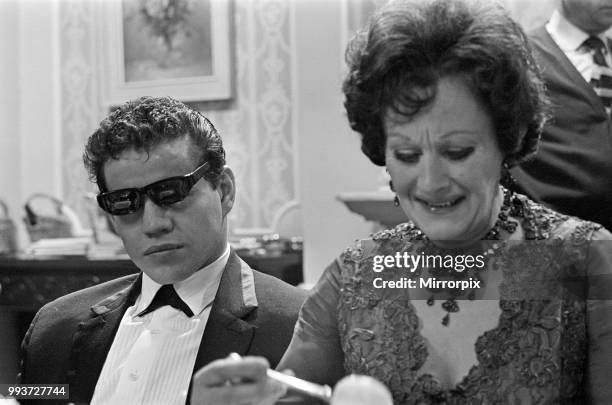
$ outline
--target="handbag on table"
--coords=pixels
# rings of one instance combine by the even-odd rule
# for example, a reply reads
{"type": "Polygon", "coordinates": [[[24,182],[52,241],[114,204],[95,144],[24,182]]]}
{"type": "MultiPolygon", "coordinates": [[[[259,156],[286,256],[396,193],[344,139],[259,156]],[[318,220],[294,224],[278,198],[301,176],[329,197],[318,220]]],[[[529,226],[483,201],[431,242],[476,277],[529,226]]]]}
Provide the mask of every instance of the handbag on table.
{"type": "Polygon", "coordinates": [[[0,219],[0,255],[8,254],[16,253],[16,228],[14,223],[9,216],[8,208],[4,201],[0,200],[0,206],[2,209],[2,216],[0,219]]]}
{"type": "Polygon", "coordinates": [[[28,198],[24,207],[26,214],[24,220],[26,228],[32,242],[42,239],[57,238],[65,238],[73,236],[73,224],[68,212],[67,207],[58,199],[47,194],[37,193],[28,198]],[[40,213],[34,208],[41,205],[40,201],[46,201],[46,205],[50,205],[50,212],[40,213]],[[35,200],[39,203],[33,204],[35,200]]]}

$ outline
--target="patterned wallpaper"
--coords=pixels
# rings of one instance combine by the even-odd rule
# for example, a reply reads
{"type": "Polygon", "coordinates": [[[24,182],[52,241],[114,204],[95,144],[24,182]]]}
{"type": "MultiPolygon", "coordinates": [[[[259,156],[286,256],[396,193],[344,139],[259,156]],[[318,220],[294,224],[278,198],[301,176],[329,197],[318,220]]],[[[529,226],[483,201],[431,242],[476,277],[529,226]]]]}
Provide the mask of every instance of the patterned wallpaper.
{"type": "Polygon", "coordinates": [[[60,24],[61,80],[61,138],[63,155],[62,178],[63,200],[71,207],[76,210],[83,221],[87,218],[85,207],[87,203],[84,197],[86,192],[95,191],[94,186],[88,180],[81,158],[85,141],[103,116],[104,112],[98,98],[97,73],[97,64],[95,26],[96,17],[92,1],[66,0],[60,3],[60,24]]]}
{"type": "MultiPolygon", "coordinates": [[[[228,101],[202,102],[193,104],[210,118],[222,135],[225,143],[229,164],[233,169],[237,179],[238,197],[230,219],[230,229],[269,229],[275,217],[286,208],[299,204],[299,179],[296,122],[296,95],[294,21],[294,1],[280,0],[233,0],[233,27],[234,97],[228,101]]],[[[85,219],[88,202],[82,197],[87,191],[97,191],[86,177],[81,160],[82,149],[86,139],[106,113],[101,101],[100,80],[102,54],[99,34],[104,0],[62,0],[60,4],[61,90],[62,101],[63,199],[85,219]]],[[[552,8],[553,0],[543,0],[536,5],[527,0],[501,0],[516,18],[528,28],[546,19],[552,8]]],[[[346,10],[346,41],[385,0],[328,0],[342,2],[346,10]]]]}
{"type": "MultiPolygon", "coordinates": [[[[270,228],[274,218],[281,210],[298,202],[297,143],[295,129],[293,69],[295,47],[292,41],[292,3],[284,0],[234,0],[233,8],[234,97],[229,101],[195,103],[195,107],[201,110],[215,125],[224,139],[228,163],[236,175],[238,198],[230,219],[230,229],[253,229],[270,228]]],[[[100,96],[100,66],[99,29],[101,22],[101,3],[94,0],[66,0],[61,2],[60,12],[61,38],[62,149],[65,153],[63,161],[63,199],[85,219],[89,203],[82,196],[88,191],[97,191],[87,178],[81,159],[82,149],[86,139],[105,115],[100,96]]]]}

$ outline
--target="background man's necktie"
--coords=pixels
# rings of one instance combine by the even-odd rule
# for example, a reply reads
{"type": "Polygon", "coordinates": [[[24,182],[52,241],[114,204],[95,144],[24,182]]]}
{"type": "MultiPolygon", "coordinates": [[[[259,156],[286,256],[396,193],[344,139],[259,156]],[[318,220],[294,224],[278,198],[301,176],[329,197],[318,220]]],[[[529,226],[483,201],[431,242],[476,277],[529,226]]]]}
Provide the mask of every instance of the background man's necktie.
{"type": "Polygon", "coordinates": [[[599,37],[592,36],[585,40],[582,46],[591,53],[594,63],[600,68],[594,70],[592,78],[590,82],[596,92],[599,96],[609,114],[612,102],[612,69],[609,68],[604,55],[606,51],[605,45],[599,37]]]}
{"type": "Polygon", "coordinates": [[[169,305],[176,309],[180,310],[185,313],[188,317],[192,317],[194,315],[189,307],[178,295],[172,284],[168,284],[162,286],[157,292],[149,306],[136,316],[143,316],[157,309],[166,305],[169,305]]]}

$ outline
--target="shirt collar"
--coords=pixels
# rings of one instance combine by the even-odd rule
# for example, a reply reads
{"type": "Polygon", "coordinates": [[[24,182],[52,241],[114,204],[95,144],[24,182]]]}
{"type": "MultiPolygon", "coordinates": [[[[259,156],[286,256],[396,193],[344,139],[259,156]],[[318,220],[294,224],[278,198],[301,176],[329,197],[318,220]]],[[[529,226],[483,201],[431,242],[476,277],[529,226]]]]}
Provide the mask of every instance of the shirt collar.
{"type": "MultiPolygon", "coordinates": [[[[566,52],[577,51],[583,43],[590,35],[573,24],[556,9],[553,13],[549,21],[546,25],[546,29],[562,51],[566,52]]],[[[604,32],[597,36],[603,41],[606,51],[608,51],[607,39],[604,32]]]]}
{"type": "MultiPolygon", "coordinates": [[[[180,298],[187,304],[194,314],[198,315],[213,302],[217,292],[223,272],[229,259],[230,247],[227,243],[224,253],[212,263],[200,269],[188,278],[173,285],[180,298]]],[[[153,280],[145,273],[143,273],[141,294],[134,313],[139,313],[149,306],[161,285],[153,280]]]]}

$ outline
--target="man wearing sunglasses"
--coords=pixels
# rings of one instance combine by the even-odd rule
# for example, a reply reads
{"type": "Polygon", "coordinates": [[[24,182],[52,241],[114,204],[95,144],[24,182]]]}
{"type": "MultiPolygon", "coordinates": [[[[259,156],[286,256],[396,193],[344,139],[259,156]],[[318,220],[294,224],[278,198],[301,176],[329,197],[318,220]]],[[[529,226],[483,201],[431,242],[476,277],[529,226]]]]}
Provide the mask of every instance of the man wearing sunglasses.
{"type": "Polygon", "coordinates": [[[193,372],[213,360],[225,357],[232,352],[265,356],[273,367],[278,362],[289,342],[305,292],[274,278],[250,269],[229,247],[227,237],[227,216],[232,208],[236,189],[233,172],[225,164],[225,154],[220,137],[213,125],[200,113],[173,99],[144,97],[123,105],[109,115],[89,138],[84,155],[85,165],[100,189],[98,203],[108,214],[130,257],[142,272],[92,287],[61,298],[43,307],[35,317],[24,339],[21,383],[70,383],[70,403],[185,404],[193,372]]]}

